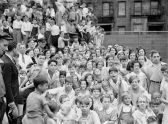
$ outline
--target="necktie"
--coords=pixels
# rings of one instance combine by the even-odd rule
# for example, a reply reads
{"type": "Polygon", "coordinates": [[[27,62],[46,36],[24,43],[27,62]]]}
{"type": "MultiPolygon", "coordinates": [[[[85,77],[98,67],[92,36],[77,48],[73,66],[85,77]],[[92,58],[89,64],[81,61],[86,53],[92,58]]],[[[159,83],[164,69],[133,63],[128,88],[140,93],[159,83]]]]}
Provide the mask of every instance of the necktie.
{"type": "Polygon", "coordinates": [[[22,56],[22,62],[25,63],[25,59],[23,53],[22,56]]]}

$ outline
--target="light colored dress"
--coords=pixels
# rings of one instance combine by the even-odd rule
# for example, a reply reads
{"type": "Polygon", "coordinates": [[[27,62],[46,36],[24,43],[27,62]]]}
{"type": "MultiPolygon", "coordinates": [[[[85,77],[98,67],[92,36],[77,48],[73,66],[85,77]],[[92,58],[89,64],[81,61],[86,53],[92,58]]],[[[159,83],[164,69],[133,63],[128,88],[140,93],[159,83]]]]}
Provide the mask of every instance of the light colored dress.
{"type": "Polygon", "coordinates": [[[27,99],[26,112],[25,116],[23,118],[22,123],[25,124],[44,124],[44,118],[45,114],[43,113],[44,105],[48,104],[47,103],[47,102],[44,97],[40,94],[34,91],[35,92],[33,92],[29,95],[27,99]]]}
{"type": "Polygon", "coordinates": [[[133,117],[135,121],[135,124],[148,124],[147,119],[152,116],[156,117],[155,116],[155,115],[152,110],[150,110],[146,109],[145,113],[143,113],[139,110],[137,110],[133,113],[133,117]]]}
{"type": "Polygon", "coordinates": [[[110,120],[111,124],[113,122],[115,124],[117,124],[117,106],[116,108],[112,107],[110,107],[106,110],[105,110],[102,108],[100,108],[97,112],[99,116],[101,123],[109,122],[110,120]]]}

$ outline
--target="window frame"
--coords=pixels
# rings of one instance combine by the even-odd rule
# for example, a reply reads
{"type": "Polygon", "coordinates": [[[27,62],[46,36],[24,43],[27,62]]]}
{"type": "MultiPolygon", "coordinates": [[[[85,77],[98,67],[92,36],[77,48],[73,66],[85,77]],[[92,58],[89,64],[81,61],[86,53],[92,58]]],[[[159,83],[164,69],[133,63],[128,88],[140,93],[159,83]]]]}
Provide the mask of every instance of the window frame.
{"type": "Polygon", "coordinates": [[[126,9],[126,1],[118,1],[118,12],[117,13],[118,17],[126,17],[127,16],[126,9]],[[124,15],[120,15],[120,4],[122,4],[123,3],[125,8],[124,13],[124,15]]]}

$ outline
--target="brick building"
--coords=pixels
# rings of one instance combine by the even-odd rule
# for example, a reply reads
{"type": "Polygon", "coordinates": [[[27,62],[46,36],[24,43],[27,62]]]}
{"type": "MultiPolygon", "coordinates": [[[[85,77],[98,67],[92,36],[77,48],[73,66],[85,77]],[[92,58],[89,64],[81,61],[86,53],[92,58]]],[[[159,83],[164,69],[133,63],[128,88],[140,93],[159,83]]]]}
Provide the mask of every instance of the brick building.
{"type": "Polygon", "coordinates": [[[100,25],[105,28],[106,32],[111,30],[116,31],[164,31],[168,29],[168,0],[83,0],[83,2],[86,2],[88,6],[93,6],[95,14],[96,14],[99,20],[99,25],[100,25]]]}

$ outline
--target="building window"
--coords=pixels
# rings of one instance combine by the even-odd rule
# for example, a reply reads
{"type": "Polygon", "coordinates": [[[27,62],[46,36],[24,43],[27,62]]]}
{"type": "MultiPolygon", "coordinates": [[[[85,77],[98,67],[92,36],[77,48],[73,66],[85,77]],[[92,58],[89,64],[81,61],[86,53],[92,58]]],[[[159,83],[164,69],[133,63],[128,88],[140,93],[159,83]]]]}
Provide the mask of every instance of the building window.
{"type": "Polygon", "coordinates": [[[103,3],[103,16],[109,16],[110,14],[110,3],[103,3]]]}
{"type": "Polygon", "coordinates": [[[142,15],[142,2],[140,1],[135,1],[134,4],[134,15],[142,15]]]}
{"type": "Polygon", "coordinates": [[[136,32],[143,31],[143,26],[140,22],[139,24],[137,23],[138,24],[133,24],[133,31],[136,32]]]}
{"type": "Polygon", "coordinates": [[[113,3],[111,2],[106,2],[108,3],[103,3],[103,16],[112,16],[113,14],[113,3]]]}
{"type": "Polygon", "coordinates": [[[126,16],[126,1],[119,1],[118,4],[118,16],[126,16]]]}
{"type": "Polygon", "coordinates": [[[118,26],[119,35],[120,34],[125,34],[126,28],[125,26],[118,26]]]}
{"type": "Polygon", "coordinates": [[[158,12],[159,5],[158,1],[151,1],[151,15],[156,15],[158,12]]]}

